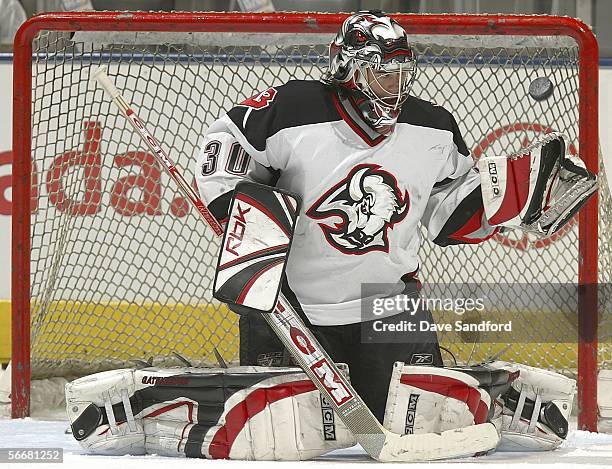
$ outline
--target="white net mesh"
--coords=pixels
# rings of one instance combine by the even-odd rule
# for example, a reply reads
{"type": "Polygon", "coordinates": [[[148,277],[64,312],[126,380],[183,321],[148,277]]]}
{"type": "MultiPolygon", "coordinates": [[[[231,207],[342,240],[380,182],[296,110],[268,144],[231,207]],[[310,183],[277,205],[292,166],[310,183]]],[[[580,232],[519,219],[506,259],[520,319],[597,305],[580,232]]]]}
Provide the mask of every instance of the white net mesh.
{"type": "MultiPolygon", "coordinates": [[[[228,362],[238,361],[237,319],[210,297],[217,246],[211,233],[189,207],[103,93],[87,81],[91,67],[105,62],[118,87],[189,179],[195,155],[205,129],[227,109],[258,91],[291,79],[318,79],[327,63],[327,36],[279,42],[260,35],[128,34],[116,37],[43,33],[37,37],[33,68],[33,128],[32,157],[34,161],[31,265],[32,375],[82,374],[154,357],[157,364],[175,362],[174,351],[199,365],[214,362],[212,350],[216,346],[228,362]]],[[[572,40],[516,37],[442,37],[418,37],[419,72],[413,94],[437,102],[453,112],[469,148],[477,157],[483,152],[505,153],[515,151],[541,133],[554,129],[568,136],[571,152],[578,152],[578,52],[572,40]],[[543,76],[550,78],[556,89],[547,101],[536,102],[526,94],[531,80],[543,76]]],[[[577,228],[575,223],[556,238],[535,242],[519,233],[506,234],[481,245],[442,248],[423,242],[421,276],[425,282],[577,283],[578,255],[577,228]]],[[[559,343],[559,332],[554,323],[535,324],[536,335],[510,347],[503,358],[573,372],[576,365],[576,343],[559,343]]],[[[603,176],[600,197],[600,281],[608,282],[610,198],[603,176]]],[[[501,349],[506,344],[461,344],[447,336],[441,339],[460,361],[480,359],[501,349]]],[[[600,365],[607,366],[612,357],[609,345],[611,324],[605,319],[600,326],[600,365]]]]}

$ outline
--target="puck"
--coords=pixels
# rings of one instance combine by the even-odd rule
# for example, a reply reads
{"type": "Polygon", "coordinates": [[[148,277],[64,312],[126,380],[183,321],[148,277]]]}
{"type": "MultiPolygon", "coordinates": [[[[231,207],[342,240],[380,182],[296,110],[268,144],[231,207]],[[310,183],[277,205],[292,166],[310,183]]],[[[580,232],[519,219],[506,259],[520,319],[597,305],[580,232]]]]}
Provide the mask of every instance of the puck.
{"type": "Polygon", "coordinates": [[[530,83],[528,93],[534,100],[539,101],[545,100],[551,96],[553,92],[554,86],[550,79],[546,77],[540,77],[535,79],[530,83]]]}

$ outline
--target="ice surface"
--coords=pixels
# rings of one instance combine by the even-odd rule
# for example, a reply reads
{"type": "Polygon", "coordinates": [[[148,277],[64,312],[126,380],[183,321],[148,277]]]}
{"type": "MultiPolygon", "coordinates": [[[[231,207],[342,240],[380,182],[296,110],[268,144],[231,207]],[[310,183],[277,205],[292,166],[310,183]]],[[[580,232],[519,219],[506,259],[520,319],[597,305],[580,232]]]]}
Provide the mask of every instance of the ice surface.
{"type": "MultiPolygon", "coordinates": [[[[17,447],[60,447],[64,449],[64,462],[61,469],[103,468],[142,469],[177,463],[182,467],[213,464],[225,469],[238,469],[247,466],[254,469],[260,467],[270,467],[270,462],[212,461],[205,461],[194,459],[181,460],[155,456],[132,456],[114,457],[86,455],[70,434],[66,434],[67,421],[48,421],[29,418],[21,420],[0,420],[0,448],[17,447]]],[[[469,469],[477,466],[481,469],[483,465],[506,465],[506,469],[524,469],[524,464],[536,464],[538,468],[575,469],[576,464],[582,467],[612,465],[612,435],[573,431],[561,449],[552,452],[532,453],[498,453],[488,456],[428,464],[428,469],[436,469],[443,466],[461,465],[461,469],[469,469]]],[[[291,462],[274,462],[274,469],[322,467],[330,464],[348,466],[372,462],[359,446],[334,452],[313,461],[291,462]]],[[[22,468],[26,465],[22,464],[16,467],[22,468]]]]}

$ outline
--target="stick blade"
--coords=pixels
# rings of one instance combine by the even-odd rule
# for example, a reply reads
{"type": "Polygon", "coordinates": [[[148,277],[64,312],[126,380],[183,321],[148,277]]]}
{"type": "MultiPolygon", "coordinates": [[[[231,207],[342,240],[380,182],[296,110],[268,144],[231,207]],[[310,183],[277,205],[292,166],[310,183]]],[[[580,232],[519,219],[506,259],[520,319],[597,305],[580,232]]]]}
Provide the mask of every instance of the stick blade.
{"type": "Polygon", "coordinates": [[[400,435],[388,432],[381,453],[377,459],[382,462],[414,462],[456,458],[469,456],[488,451],[496,447],[499,441],[499,436],[494,425],[490,423],[486,423],[453,430],[444,431],[440,434],[434,433],[415,435],[400,435]]]}

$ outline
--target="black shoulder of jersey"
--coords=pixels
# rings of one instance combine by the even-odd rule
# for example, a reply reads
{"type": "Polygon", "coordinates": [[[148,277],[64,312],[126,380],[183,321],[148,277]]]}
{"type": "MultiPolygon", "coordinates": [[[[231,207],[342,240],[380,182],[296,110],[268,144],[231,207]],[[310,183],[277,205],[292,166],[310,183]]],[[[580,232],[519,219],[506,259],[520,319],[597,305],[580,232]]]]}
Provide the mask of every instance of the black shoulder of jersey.
{"type": "Polygon", "coordinates": [[[266,106],[250,106],[251,98],[236,106],[227,113],[229,117],[256,149],[262,151],[265,147],[266,139],[284,129],[312,124],[342,120],[333,102],[331,88],[319,81],[313,80],[292,80],[282,85],[269,88],[268,91],[274,88],[273,97],[266,106]],[[250,112],[245,122],[245,115],[250,111],[250,112]]]}
{"type": "Polygon", "coordinates": [[[403,105],[402,110],[398,119],[398,123],[406,123],[419,126],[449,131],[453,133],[453,139],[460,153],[465,155],[469,155],[469,151],[464,141],[456,121],[451,112],[444,108],[433,103],[410,95],[403,105]]]}
{"type": "Polygon", "coordinates": [[[291,127],[316,123],[340,120],[341,118],[333,102],[333,88],[317,80],[291,80],[277,88],[278,92],[278,104],[282,105],[279,114],[283,121],[288,123],[287,127],[291,127]]]}

